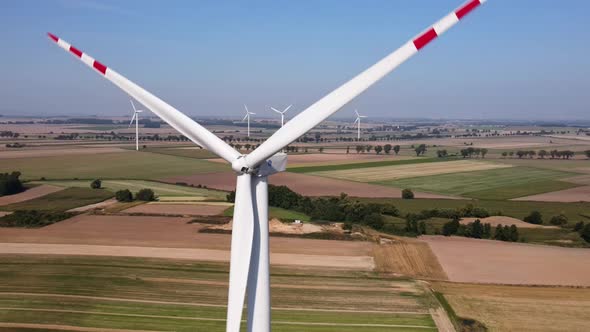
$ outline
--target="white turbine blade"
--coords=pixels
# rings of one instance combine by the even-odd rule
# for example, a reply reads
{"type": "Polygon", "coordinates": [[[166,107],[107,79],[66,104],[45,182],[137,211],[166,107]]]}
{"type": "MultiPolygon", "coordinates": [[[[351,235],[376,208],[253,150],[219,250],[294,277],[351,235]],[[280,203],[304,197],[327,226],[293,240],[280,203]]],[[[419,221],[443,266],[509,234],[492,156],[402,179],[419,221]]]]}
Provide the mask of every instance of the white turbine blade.
{"type": "Polygon", "coordinates": [[[310,130],[336,112],[345,105],[407,60],[430,42],[454,25],[467,14],[486,0],[470,0],[458,9],[443,18],[424,32],[378,62],[306,109],[278,130],[260,146],[246,157],[246,164],[253,168],[310,130]]]}
{"type": "Polygon", "coordinates": [[[257,113],[250,112],[247,114],[254,115],[257,113]]]}
{"type": "Polygon", "coordinates": [[[367,118],[367,116],[364,116],[360,115],[359,118],[367,118]]]}
{"type": "Polygon", "coordinates": [[[236,191],[232,230],[229,285],[226,332],[239,332],[240,328],[249,271],[254,230],[254,207],[252,193],[252,175],[248,174],[242,174],[237,177],[236,191]]]}
{"type": "Polygon", "coordinates": [[[225,142],[190,118],[152,94],[129,80],[115,71],[74,47],[65,41],[50,33],[48,33],[49,38],[55,42],[56,44],[76,57],[88,66],[120,88],[133,98],[145,106],[182,134],[190,139],[197,144],[206,148],[227,161],[231,163],[239,157],[240,153],[235,150],[225,142]]]}
{"type": "Polygon", "coordinates": [[[271,111],[272,109],[273,111],[278,113],[281,114],[282,114],[282,112],[278,110],[273,107],[271,107],[271,111]]]}
{"type": "Polygon", "coordinates": [[[135,118],[136,118],[137,112],[134,112],[130,122],[128,128],[132,126],[130,125],[132,125],[135,118]]]}
{"type": "Polygon", "coordinates": [[[137,112],[137,110],[132,99],[130,99],[130,102],[133,108],[134,112],[137,112]]]}
{"type": "Polygon", "coordinates": [[[285,109],[282,111],[282,114],[286,113],[293,105],[292,104],[290,105],[285,109]]]}
{"type": "Polygon", "coordinates": [[[248,112],[242,120],[243,123],[249,116],[249,113],[248,112]]]}
{"type": "Polygon", "coordinates": [[[245,103],[244,106],[244,107],[246,111],[246,113],[249,113],[249,111],[245,103]]]}
{"type": "Polygon", "coordinates": [[[354,122],[353,124],[355,124],[360,121],[360,118],[357,117],[357,118],[354,122]]]}
{"type": "Polygon", "coordinates": [[[361,116],[360,115],[356,109],[355,111],[354,111],[357,116],[357,118],[361,116]]]}

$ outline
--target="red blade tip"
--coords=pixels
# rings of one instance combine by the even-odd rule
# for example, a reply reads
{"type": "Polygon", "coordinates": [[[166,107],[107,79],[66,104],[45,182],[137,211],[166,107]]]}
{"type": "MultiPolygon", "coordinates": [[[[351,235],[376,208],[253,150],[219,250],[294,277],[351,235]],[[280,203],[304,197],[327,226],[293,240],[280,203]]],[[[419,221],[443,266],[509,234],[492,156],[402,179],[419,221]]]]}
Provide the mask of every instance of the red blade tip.
{"type": "Polygon", "coordinates": [[[59,38],[53,34],[48,32],[47,34],[49,38],[53,40],[54,42],[58,42],[59,38]]]}

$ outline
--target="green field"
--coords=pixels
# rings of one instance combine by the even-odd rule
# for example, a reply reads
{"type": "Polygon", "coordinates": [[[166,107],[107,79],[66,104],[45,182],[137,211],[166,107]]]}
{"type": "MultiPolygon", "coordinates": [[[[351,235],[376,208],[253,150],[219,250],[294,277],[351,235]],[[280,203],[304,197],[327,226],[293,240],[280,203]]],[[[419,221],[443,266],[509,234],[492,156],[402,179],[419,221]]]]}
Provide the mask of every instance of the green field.
{"type": "Polygon", "coordinates": [[[526,167],[511,167],[481,171],[465,172],[418,177],[379,182],[378,184],[393,186],[399,188],[410,188],[414,190],[483,199],[491,199],[495,200],[508,199],[565,189],[574,187],[577,185],[556,180],[577,175],[576,173],[526,167]]]}
{"type": "MultiPolygon", "coordinates": [[[[225,327],[228,271],[227,264],[129,258],[37,256],[2,256],[0,260],[0,322],[14,323],[54,324],[111,329],[134,329],[168,331],[223,331],[225,327]]],[[[298,331],[322,332],[335,331],[355,331],[364,332],[437,330],[427,310],[434,304],[431,294],[414,281],[358,272],[314,269],[271,268],[273,331],[283,332],[298,331]]]]}
{"type": "Polygon", "coordinates": [[[0,172],[10,172],[16,170],[21,171],[23,180],[37,180],[44,176],[47,180],[65,179],[94,179],[98,178],[105,179],[158,179],[180,175],[188,175],[201,172],[213,172],[225,169],[225,165],[197,159],[172,156],[154,153],[130,151],[121,153],[110,153],[78,156],[74,155],[54,156],[39,158],[25,158],[3,159],[0,165],[0,172]]]}
{"type": "MultiPolygon", "coordinates": [[[[297,173],[306,173],[330,171],[334,171],[355,169],[366,168],[391,166],[426,163],[437,162],[443,162],[451,160],[457,160],[454,158],[417,158],[415,159],[407,159],[399,160],[381,161],[360,163],[342,164],[329,165],[296,167],[288,168],[287,171],[297,173]]],[[[393,155],[392,159],[396,157],[393,155]]]]}
{"type": "MultiPolygon", "coordinates": [[[[172,197],[178,196],[187,197],[202,197],[211,200],[221,200],[225,201],[226,196],[226,192],[193,187],[168,184],[154,181],[134,180],[102,180],[102,188],[114,192],[124,189],[128,189],[134,193],[139,191],[140,189],[147,188],[154,190],[157,196],[172,197]]],[[[36,181],[32,183],[46,184],[65,187],[89,188],[91,180],[62,180],[60,181],[36,181]]]]}
{"type": "Polygon", "coordinates": [[[70,209],[100,202],[112,197],[113,197],[113,193],[109,191],[100,189],[80,188],[66,188],[66,189],[56,192],[37,198],[23,202],[0,206],[0,210],[4,211],[27,210],[62,211],[66,211],[70,209]]]}

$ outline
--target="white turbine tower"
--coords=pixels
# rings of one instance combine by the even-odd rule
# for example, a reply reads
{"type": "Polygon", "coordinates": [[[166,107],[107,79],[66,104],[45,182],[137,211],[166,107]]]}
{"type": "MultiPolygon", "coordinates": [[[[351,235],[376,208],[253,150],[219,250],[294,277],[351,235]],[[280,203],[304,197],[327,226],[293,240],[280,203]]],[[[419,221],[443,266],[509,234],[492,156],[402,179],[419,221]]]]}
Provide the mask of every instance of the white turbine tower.
{"type": "Polygon", "coordinates": [[[359,140],[360,142],[361,128],[361,120],[362,118],[366,118],[366,116],[363,116],[359,114],[357,110],[355,110],[355,113],[357,117],[354,123],[352,124],[357,124],[358,122],[357,136],[357,140],[359,140]]]}
{"type": "Polygon", "coordinates": [[[139,128],[138,124],[139,120],[139,113],[144,112],[141,110],[137,110],[133,102],[133,100],[130,100],[132,106],[134,111],[133,115],[129,124],[128,128],[132,126],[134,119],[135,121],[135,125],[136,133],[135,131],[136,141],[136,151],[140,150],[139,149],[139,128]]]}
{"type": "Polygon", "coordinates": [[[291,105],[290,105],[282,111],[280,111],[271,106],[271,108],[274,112],[279,113],[281,116],[281,127],[285,126],[284,125],[284,114],[293,106],[291,105]]]}
{"type": "Polygon", "coordinates": [[[234,217],[231,244],[229,284],[226,331],[231,332],[239,331],[245,298],[247,293],[248,310],[247,325],[248,331],[270,332],[270,295],[268,231],[268,176],[284,170],[286,166],[286,155],[277,152],[335,113],[357,96],[402,64],[430,42],[451,27],[486,0],[470,0],[398,49],[306,109],[282,127],[250,154],[243,155],[212,133],[193,120],[160,99],[88,55],[83,53],[65,41],[52,34],[48,34],[52,40],[131,96],[195,143],[207,149],[227,161],[236,173],[237,177],[234,217]]]}
{"type": "Polygon", "coordinates": [[[246,112],[246,114],[242,121],[243,122],[247,120],[247,137],[250,137],[250,115],[254,115],[257,113],[250,112],[245,104],[244,105],[246,112]]]}

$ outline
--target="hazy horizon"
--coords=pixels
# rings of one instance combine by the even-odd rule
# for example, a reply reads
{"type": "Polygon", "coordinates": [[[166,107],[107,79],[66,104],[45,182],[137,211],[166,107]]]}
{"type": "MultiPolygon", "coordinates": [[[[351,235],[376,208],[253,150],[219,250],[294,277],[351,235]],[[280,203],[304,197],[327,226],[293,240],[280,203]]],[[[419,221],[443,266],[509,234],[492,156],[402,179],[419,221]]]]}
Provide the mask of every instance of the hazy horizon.
{"type": "MultiPolygon", "coordinates": [[[[462,3],[455,0],[420,2],[375,0],[371,2],[259,2],[251,4],[207,1],[176,1],[172,5],[157,1],[94,1],[55,0],[43,2],[0,3],[0,26],[6,33],[2,36],[5,47],[0,55],[3,73],[0,77],[0,114],[7,116],[91,116],[123,116],[131,112],[126,95],[51,43],[44,34],[50,31],[98,59],[190,116],[199,117],[221,116],[238,118],[243,112],[243,104],[266,118],[273,118],[268,106],[283,107],[291,103],[290,118],[393,50],[462,3]]],[[[590,24],[585,17],[590,5],[583,1],[568,2],[568,7],[550,0],[509,2],[492,0],[419,54],[335,115],[337,119],[352,118],[354,108],[373,118],[403,118],[493,120],[572,121],[586,119],[590,97],[586,91],[590,85],[590,66],[587,59],[588,43],[583,43],[590,24]]]]}

